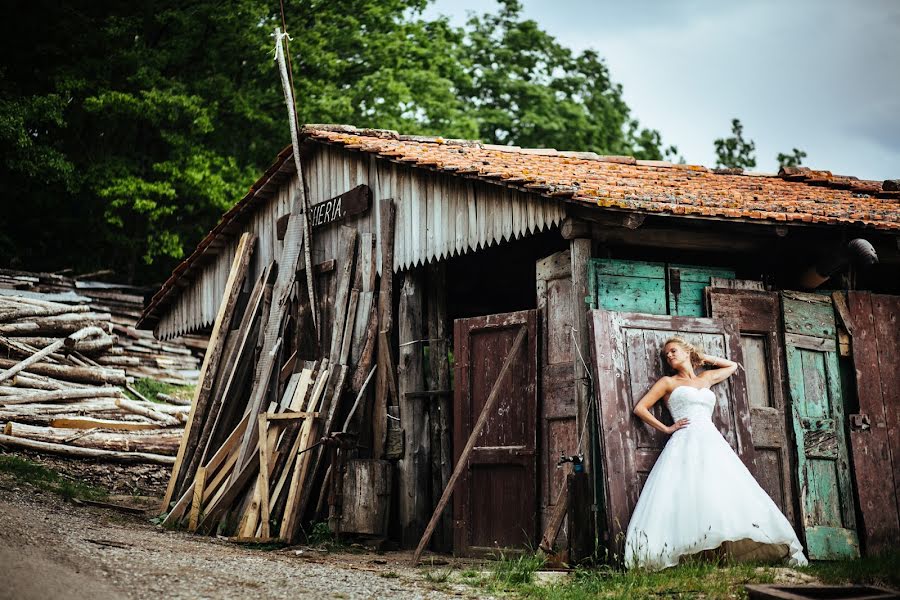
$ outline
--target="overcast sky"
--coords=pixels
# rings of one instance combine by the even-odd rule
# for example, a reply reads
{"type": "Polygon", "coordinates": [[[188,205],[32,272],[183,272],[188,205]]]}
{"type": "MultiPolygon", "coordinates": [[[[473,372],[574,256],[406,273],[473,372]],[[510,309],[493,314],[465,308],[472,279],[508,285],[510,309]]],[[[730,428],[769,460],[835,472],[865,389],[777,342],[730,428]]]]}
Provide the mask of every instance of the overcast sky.
{"type": "MultiPolygon", "coordinates": [[[[635,0],[627,1],[523,0],[524,13],[571,50],[596,49],[607,61],[613,80],[623,85],[625,100],[642,125],[660,130],[665,145],[675,144],[688,163],[714,166],[714,139],[730,135],[731,118],[741,118],[745,137],[756,141],[757,171],[777,171],[776,155],[796,147],[808,153],[803,165],[873,180],[900,178],[900,0],[718,0],[635,0]]],[[[468,11],[496,11],[497,3],[473,0],[437,0],[426,15],[445,14],[457,25],[464,24],[468,11]]]]}

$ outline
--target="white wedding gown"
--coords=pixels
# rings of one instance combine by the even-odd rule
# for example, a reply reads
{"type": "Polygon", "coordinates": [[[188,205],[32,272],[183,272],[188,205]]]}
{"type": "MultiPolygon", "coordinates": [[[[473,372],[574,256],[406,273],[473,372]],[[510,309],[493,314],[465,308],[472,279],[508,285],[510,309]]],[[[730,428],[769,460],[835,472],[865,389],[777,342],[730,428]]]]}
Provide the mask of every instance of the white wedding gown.
{"type": "Polygon", "coordinates": [[[801,544],[787,519],[753,477],[711,421],[716,396],[710,389],[679,386],[671,392],[668,403],[669,410],[674,420],[689,418],[690,424],[672,434],[650,473],[631,518],[626,537],[625,561],[628,568],[639,566],[654,570],[676,565],[682,557],[724,546],[725,555],[737,560],[784,560],[792,565],[807,565],[801,544]]]}

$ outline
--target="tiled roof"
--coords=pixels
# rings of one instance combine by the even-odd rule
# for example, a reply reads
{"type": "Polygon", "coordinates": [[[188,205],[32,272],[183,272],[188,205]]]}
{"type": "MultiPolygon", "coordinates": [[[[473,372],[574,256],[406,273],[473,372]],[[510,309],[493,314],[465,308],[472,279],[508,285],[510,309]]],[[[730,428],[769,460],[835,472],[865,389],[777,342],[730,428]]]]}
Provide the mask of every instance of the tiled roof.
{"type": "Polygon", "coordinates": [[[900,230],[900,196],[895,179],[887,182],[870,181],[802,168],[783,169],[779,174],[746,173],[738,169],[716,169],[658,161],[644,161],[622,156],[602,156],[587,152],[563,152],[550,149],[526,149],[431,137],[400,135],[396,132],[329,125],[311,125],[304,128],[304,137],[342,146],[347,149],[371,153],[397,162],[499,183],[556,198],[564,198],[600,207],[676,215],[745,219],[778,222],[857,225],[879,229],[900,230]]]}
{"type": "MultiPolygon", "coordinates": [[[[900,180],[870,181],[802,168],[784,169],[778,174],[743,173],[740,169],[710,169],[700,166],[675,164],[664,161],[644,161],[622,156],[602,156],[589,152],[567,152],[550,149],[532,149],[484,144],[476,141],[405,135],[390,130],[362,129],[344,125],[306,125],[300,139],[342,146],[348,150],[372,153],[387,160],[496,183],[544,195],[612,209],[712,218],[744,219],[777,223],[846,224],[900,232],[900,180]]],[[[178,265],[144,311],[138,327],[152,326],[160,309],[173,300],[177,281],[188,276],[218,252],[220,237],[233,235],[258,203],[267,201],[273,189],[294,172],[290,145],[281,151],[273,164],[198,245],[194,252],[178,265]]]]}

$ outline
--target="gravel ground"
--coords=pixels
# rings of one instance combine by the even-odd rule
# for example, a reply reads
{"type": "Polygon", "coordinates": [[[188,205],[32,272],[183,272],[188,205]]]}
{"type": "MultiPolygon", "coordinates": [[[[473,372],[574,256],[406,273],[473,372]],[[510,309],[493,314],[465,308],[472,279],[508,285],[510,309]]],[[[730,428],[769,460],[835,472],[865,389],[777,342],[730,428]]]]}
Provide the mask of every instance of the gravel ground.
{"type": "MultiPolygon", "coordinates": [[[[59,497],[0,474],[0,598],[20,599],[86,598],[97,599],[222,598],[351,599],[386,598],[393,600],[483,597],[479,589],[450,581],[441,582],[440,572],[464,567],[463,563],[437,567],[411,568],[409,553],[363,554],[325,553],[313,548],[297,547],[273,551],[255,550],[217,539],[164,530],[148,522],[148,517],[68,502],[59,497]]],[[[110,497],[112,503],[140,503],[140,497],[110,497]]],[[[151,498],[143,504],[157,506],[151,498]]]]}

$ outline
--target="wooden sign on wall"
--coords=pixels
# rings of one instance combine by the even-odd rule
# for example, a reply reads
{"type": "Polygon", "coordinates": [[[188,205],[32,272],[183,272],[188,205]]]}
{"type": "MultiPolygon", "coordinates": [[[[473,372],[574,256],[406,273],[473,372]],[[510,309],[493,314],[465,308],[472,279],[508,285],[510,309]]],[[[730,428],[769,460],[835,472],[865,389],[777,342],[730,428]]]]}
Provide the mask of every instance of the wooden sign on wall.
{"type": "Polygon", "coordinates": [[[310,206],[310,223],[312,227],[320,227],[353,215],[361,214],[370,208],[372,195],[371,189],[366,185],[360,185],[332,199],[310,206]]]}

